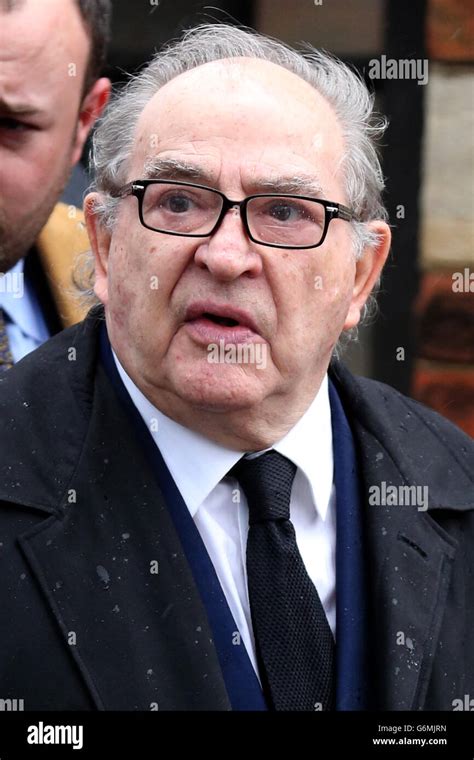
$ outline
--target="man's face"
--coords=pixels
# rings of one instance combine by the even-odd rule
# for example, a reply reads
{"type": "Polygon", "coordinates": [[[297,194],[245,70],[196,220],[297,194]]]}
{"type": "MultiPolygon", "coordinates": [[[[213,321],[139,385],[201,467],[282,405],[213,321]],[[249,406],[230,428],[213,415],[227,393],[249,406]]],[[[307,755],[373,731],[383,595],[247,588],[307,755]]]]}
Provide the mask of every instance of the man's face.
{"type": "Polygon", "coordinates": [[[0,60],[0,271],[6,270],[27,252],[47,219],[66,183],[72,165],[79,159],[82,146],[99,104],[97,97],[100,89],[100,106],[104,105],[108,91],[107,80],[102,80],[97,90],[88,96],[89,113],[82,112],[81,101],[90,43],[74,0],[28,0],[10,12],[0,12],[1,37],[0,60]]]}
{"type": "MultiPolygon", "coordinates": [[[[247,237],[239,214],[230,209],[216,233],[205,239],[174,237],[148,230],[139,224],[136,197],[123,199],[111,237],[90,218],[89,225],[97,253],[96,292],[105,304],[109,336],[122,364],[140,388],[165,414],[228,444],[259,447],[269,436],[286,432],[314,398],[341,330],[356,323],[362,296],[358,292],[350,224],[340,220],[331,223],[324,245],[310,250],[280,250],[253,243],[247,237]],[[210,361],[209,345],[222,343],[260,342],[259,357],[265,356],[265,366],[250,362],[210,361]],[[203,315],[234,307],[237,322],[252,321],[253,331],[225,326],[203,315]]],[[[172,159],[195,167],[202,176],[201,183],[219,189],[235,201],[260,190],[264,182],[298,177],[308,179],[322,187],[318,197],[346,204],[340,167],[344,147],[340,128],[331,107],[306,83],[280,67],[261,61],[241,59],[208,64],[178,77],[161,89],[144,109],[138,125],[128,180],[144,178],[144,166],[152,160],[172,159]]]]}

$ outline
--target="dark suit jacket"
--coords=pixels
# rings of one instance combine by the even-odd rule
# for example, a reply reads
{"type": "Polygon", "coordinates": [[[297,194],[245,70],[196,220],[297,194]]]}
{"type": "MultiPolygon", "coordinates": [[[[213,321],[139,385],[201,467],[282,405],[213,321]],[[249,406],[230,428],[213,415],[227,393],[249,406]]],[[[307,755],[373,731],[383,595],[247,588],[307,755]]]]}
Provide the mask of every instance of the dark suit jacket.
{"type": "MultiPolygon", "coordinates": [[[[79,324],[61,333],[7,372],[0,383],[0,698],[24,699],[25,709],[110,710],[228,710],[230,706],[205,612],[171,519],[130,422],[98,360],[98,311],[79,324]],[[149,571],[157,560],[158,575],[149,571]]],[[[375,667],[372,685],[376,706],[382,709],[453,709],[453,700],[474,694],[474,476],[474,445],[464,434],[436,414],[380,383],[354,377],[340,365],[330,369],[352,426],[359,458],[369,568],[370,649],[375,667]],[[369,504],[369,488],[384,481],[389,485],[428,485],[430,506],[428,513],[411,506],[378,506],[369,504]]]]}

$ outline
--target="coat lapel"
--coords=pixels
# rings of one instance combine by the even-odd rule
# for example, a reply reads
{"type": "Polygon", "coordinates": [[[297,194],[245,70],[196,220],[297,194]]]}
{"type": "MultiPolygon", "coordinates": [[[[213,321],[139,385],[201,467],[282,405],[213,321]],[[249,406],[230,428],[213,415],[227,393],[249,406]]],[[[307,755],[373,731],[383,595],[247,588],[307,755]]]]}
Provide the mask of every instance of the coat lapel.
{"type": "MultiPolygon", "coordinates": [[[[401,486],[424,485],[419,474],[426,471],[426,482],[430,482],[429,475],[431,446],[420,446],[420,421],[399,402],[397,409],[387,409],[387,396],[383,397],[383,387],[372,383],[365,390],[343,367],[337,366],[334,377],[351,412],[350,418],[359,457],[360,471],[362,475],[362,500],[370,574],[368,593],[371,612],[369,649],[372,653],[374,694],[376,707],[383,710],[418,710],[423,709],[446,605],[457,541],[442,528],[434,518],[438,507],[450,508],[446,497],[436,486],[429,489],[429,511],[423,511],[414,506],[373,504],[371,487],[401,486]],[[411,441],[416,441],[417,449],[410,450],[411,441]],[[405,438],[400,441],[400,428],[405,438]],[[423,465],[423,456],[429,459],[423,465]]],[[[468,508],[468,503],[451,505],[456,508],[468,508]]],[[[461,483],[459,495],[466,498],[469,491],[462,491],[461,483]]],[[[454,503],[459,494],[452,494],[454,503]]]]}
{"type": "Polygon", "coordinates": [[[367,544],[371,567],[369,595],[372,612],[371,641],[376,689],[375,702],[380,710],[418,710],[423,708],[446,604],[446,600],[457,542],[443,530],[428,513],[420,512],[413,506],[376,505],[371,503],[369,487],[385,482],[399,487],[406,484],[387,452],[382,452],[379,440],[355,426],[364,452],[364,489],[365,521],[367,528],[367,544]]]}
{"type": "Polygon", "coordinates": [[[73,475],[65,489],[56,516],[51,516],[19,540],[21,546],[60,628],[64,642],[81,673],[97,708],[105,710],[229,710],[230,706],[212,639],[207,616],[162,497],[135,437],[135,433],[100,365],[97,372],[89,422],[73,475]]]}

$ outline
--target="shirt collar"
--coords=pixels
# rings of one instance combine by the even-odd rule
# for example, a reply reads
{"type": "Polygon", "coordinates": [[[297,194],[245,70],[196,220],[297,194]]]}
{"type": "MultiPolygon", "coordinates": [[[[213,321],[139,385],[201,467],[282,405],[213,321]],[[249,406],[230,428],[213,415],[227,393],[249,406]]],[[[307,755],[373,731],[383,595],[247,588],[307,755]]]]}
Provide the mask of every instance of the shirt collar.
{"type": "MultiPolygon", "coordinates": [[[[243,455],[241,451],[229,449],[184,426],[169,418],[152,405],[127,374],[113,350],[112,352],[119,374],[133,402],[151,433],[176,484],[192,516],[211,492],[243,455]]],[[[328,389],[328,379],[325,375],[317,395],[305,413],[285,436],[271,447],[291,460],[301,470],[309,482],[315,506],[320,516],[325,519],[330,497],[333,479],[333,462],[331,416],[328,389]]]]}
{"type": "Polygon", "coordinates": [[[38,302],[33,289],[24,272],[25,259],[21,259],[3,276],[11,279],[12,287],[7,290],[0,289],[0,306],[11,322],[18,326],[22,333],[38,342],[46,340],[49,336],[38,302]]]}
{"type": "Polygon", "coordinates": [[[321,518],[325,520],[330,499],[333,482],[333,446],[331,416],[331,411],[329,398],[328,377],[326,373],[317,394],[307,410],[297,422],[281,440],[271,447],[288,458],[301,470],[309,482],[315,506],[321,518]]]}

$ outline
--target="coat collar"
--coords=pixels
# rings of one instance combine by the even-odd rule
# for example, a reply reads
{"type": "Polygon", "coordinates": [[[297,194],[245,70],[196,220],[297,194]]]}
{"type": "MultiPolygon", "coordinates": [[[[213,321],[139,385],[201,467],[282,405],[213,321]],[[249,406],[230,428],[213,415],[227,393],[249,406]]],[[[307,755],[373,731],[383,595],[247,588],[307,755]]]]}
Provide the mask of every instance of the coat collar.
{"type": "Polygon", "coordinates": [[[473,447],[471,439],[441,416],[384,384],[361,377],[355,377],[340,362],[332,362],[330,375],[336,384],[351,424],[361,456],[361,465],[369,470],[372,484],[381,481],[388,461],[398,474],[396,481],[409,486],[429,484],[428,493],[429,510],[474,510],[474,483],[472,467],[473,447]]]}

